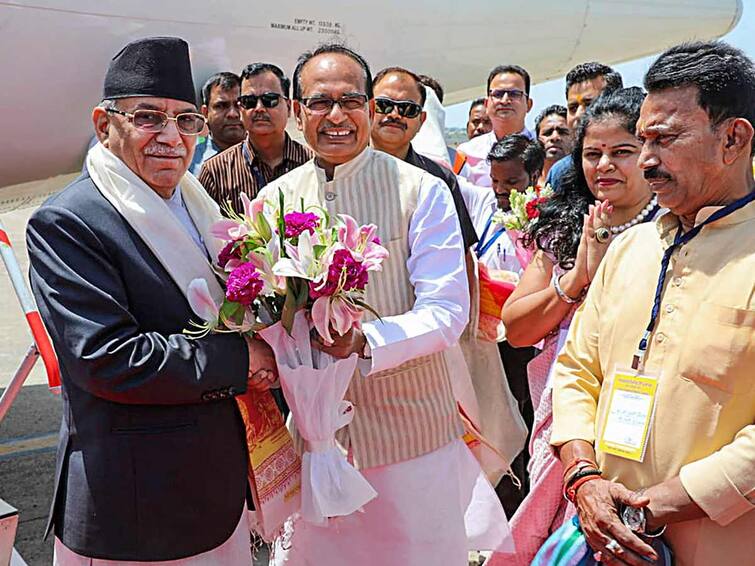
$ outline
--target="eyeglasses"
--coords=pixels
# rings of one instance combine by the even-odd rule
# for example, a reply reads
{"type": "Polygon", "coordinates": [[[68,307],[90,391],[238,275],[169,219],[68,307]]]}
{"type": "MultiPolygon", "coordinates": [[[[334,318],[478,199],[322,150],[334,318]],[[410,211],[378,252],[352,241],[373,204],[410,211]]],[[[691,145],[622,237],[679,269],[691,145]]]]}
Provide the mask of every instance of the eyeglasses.
{"type": "Polygon", "coordinates": [[[239,96],[237,100],[238,105],[248,110],[256,109],[259,100],[262,102],[262,106],[269,109],[277,106],[282,98],[286,98],[282,95],[274,92],[267,92],[260,95],[251,94],[239,96]]]}
{"type": "Polygon", "coordinates": [[[489,92],[489,97],[501,100],[506,96],[513,101],[520,101],[527,97],[527,95],[525,92],[518,89],[496,89],[489,92]]]}
{"type": "Polygon", "coordinates": [[[377,97],[375,100],[375,111],[381,114],[391,114],[395,108],[400,116],[412,119],[418,117],[422,111],[422,107],[418,104],[412,101],[398,101],[385,97],[377,97]]]}
{"type": "Polygon", "coordinates": [[[330,113],[334,105],[338,105],[342,110],[348,112],[363,109],[368,99],[367,95],[359,93],[350,93],[344,95],[337,100],[329,97],[319,96],[304,98],[300,99],[301,103],[313,114],[326,114],[330,113]]]}
{"type": "Polygon", "coordinates": [[[206,123],[206,119],[202,114],[196,113],[182,113],[178,114],[174,117],[169,116],[164,112],[155,110],[139,109],[131,113],[112,108],[108,108],[105,112],[117,114],[124,116],[137,128],[144,131],[154,133],[159,132],[164,129],[169,120],[175,121],[179,133],[186,135],[199,135],[203,130],[206,123]]]}

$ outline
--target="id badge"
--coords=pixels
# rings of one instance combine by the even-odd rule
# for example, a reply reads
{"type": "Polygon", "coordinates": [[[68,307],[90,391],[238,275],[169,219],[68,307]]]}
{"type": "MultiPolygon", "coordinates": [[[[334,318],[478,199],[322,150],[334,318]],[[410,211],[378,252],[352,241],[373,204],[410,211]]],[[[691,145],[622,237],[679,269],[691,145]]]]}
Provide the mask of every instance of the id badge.
{"type": "Polygon", "coordinates": [[[599,448],[602,452],[639,462],[643,462],[654,414],[659,376],[648,373],[639,373],[634,370],[617,369],[613,376],[605,422],[599,442],[599,448]]]}

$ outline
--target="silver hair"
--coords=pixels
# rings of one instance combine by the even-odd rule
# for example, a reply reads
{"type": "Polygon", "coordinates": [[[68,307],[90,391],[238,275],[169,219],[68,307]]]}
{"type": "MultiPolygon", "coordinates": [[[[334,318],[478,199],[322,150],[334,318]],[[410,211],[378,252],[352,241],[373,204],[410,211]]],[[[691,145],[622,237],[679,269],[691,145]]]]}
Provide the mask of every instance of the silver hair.
{"type": "Polygon", "coordinates": [[[106,110],[113,109],[117,109],[117,101],[113,99],[103,99],[97,106],[106,110]]]}

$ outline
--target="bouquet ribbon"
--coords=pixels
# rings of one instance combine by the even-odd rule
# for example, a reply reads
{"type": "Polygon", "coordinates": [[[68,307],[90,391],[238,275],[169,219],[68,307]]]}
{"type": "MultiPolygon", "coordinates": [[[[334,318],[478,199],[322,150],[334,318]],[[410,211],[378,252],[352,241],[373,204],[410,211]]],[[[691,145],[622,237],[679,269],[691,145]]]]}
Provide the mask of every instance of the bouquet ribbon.
{"type": "Polygon", "coordinates": [[[335,431],[351,422],[354,412],[353,405],[343,399],[356,368],[357,358],[355,354],[346,359],[336,360],[325,354],[312,350],[310,343],[310,325],[303,311],[297,311],[290,335],[279,322],[258,332],[274,351],[282,388],[291,410],[296,427],[305,442],[305,450],[302,456],[301,518],[311,523],[322,524],[328,517],[345,516],[358,510],[377,495],[371,485],[347,460],[345,455],[335,442],[335,431]]]}

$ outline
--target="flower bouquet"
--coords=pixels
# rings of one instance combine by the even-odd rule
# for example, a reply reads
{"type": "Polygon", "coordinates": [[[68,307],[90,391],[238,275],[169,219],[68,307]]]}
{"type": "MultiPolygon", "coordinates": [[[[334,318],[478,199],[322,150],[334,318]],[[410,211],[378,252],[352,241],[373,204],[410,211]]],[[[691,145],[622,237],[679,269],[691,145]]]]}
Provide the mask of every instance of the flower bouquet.
{"type": "Polygon", "coordinates": [[[553,191],[549,184],[541,189],[529,187],[523,193],[515,190],[508,196],[511,206],[510,212],[499,211],[493,216],[493,221],[504,225],[515,247],[517,258],[524,270],[528,266],[536,250],[531,246],[524,246],[522,239],[523,233],[531,229],[538,220],[540,213],[539,207],[553,195],[553,191]]]}
{"type": "Polygon", "coordinates": [[[257,333],[274,351],[282,388],[298,431],[306,442],[302,462],[301,516],[310,522],[321,523],[328,517],[351,514],[377,495],[358,471],[351,466],[335,442],[335,431],[352,421],[354,408],[343,399],[357,364],[357,356],[336,360],[310,347],[310,333],[317,332],[326,344],[333,343],[332,331],[342,335],[360,325],[364,310],[373,310],[364,300],[370,272],[380,270],[388,252],[380,243],[375,225],[359,226],[352,217],[345,215],[331,216],[324,208],[300,204],[297,209],[285,201],[281,191],[276,199],[250,201],[242,194],[243,212],[239,215],[227,210],[229,218],[215,223],[212,234],[226,242],[217,260],[217,272],[226,282],[225,297],[221,305],[211,301],[204,280],[194,280],[189,287],[192,307],[205,322],[195,328],[194,333],[219,332],[257,333]]]}

